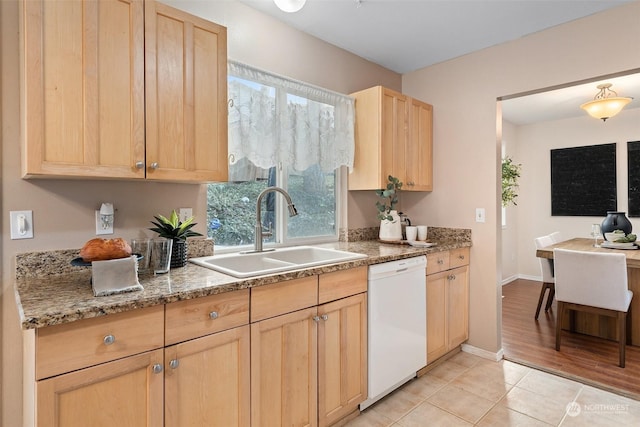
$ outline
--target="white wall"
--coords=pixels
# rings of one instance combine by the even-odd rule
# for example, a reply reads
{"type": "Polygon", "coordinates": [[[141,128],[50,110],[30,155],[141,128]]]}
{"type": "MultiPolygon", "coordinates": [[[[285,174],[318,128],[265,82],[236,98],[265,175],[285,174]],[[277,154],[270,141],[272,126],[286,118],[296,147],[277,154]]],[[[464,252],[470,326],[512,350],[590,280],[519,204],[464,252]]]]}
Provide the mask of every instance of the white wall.
{"type": "MultiPolygon", "coordinates": [[[[628,212],[627,181],[627,142],[640,140],[640,108],[624,110],[616,116],[604,122],[587,116],[576,118],[538,123],[517,127],[517,162],[523,164],[518,207],[516,209],[519,233],[518,246],[518,270],[521,275],[540,277],[539,265],[535,255],[534,238],[555,231],[560,231],[565,238],[580,237],[589,237],[592,223],[601,223],[605,217],[579,217],[551,216],[550,150],[554,149],[612,143],[617,143],[616,151],[617,167],[617,198],[619,211],[628,212]]],[[[640,218],[630,218],[635,230],[640,230],[640,218]]]]}
{"type": "MultiPolygon", "coordinates": [[[[502,250],[500,218],[499,174],[500,168],[500,143],[497,137],[497,116],[496,98],[640,67],[640,24],[640,1],[629,4],[544,31],[404,75],[402,87],[404,93],[434,104],[434,192],[416,201],[413,209],[427,219],[429,224],[441,226],[458,226],[472,229],[473,243],[471,258],[470,344],[489,351],[498,351],[501,347],[501,294],[500,290],[502,250]],[[474,211],[478,206],[486,209],[487,223],[475,223],[474,211]],[[616,24],[607,26],[606,32],[598,31],[603,22],[616,24]]],[[[426,220],[412,213],[412,219],[422,223],[426,220]]],[[[528,240],[521,233],[520,240],[528,240]]]]}

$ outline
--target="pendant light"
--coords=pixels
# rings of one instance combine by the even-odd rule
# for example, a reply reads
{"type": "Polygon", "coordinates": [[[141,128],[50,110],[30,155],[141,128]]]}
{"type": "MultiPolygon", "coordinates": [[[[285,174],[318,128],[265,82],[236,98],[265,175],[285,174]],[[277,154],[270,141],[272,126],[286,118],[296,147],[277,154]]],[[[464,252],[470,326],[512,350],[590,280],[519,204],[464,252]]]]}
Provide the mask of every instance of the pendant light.
{"type": "Polygon", "coordinates": [[[292,13],[299,11],[305,4],[307,0],[274,0],[274,2],[278,8],[285,12],[292,13]]]}
{"type": "Polygon", "coordinates": [[[597,87],[600,91],[596,95],[592,101],[582,104],[580,107],[584,110],[591,116],[605,121],[609,118],[614,116],[620,112],[632,99],[627,97],[618,97],[616,92],[609,88],[613,85],[609,83],[597,85],[597,87]]]}

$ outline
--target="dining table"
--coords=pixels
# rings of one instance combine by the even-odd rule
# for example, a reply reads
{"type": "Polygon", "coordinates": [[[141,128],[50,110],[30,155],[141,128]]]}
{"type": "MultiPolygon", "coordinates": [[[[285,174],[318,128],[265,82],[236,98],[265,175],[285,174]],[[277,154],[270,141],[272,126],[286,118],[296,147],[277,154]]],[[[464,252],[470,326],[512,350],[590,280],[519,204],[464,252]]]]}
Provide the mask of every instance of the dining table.
{"type": "MultiPolygon", "coordinates": [[[[537,249],[536,254],[538,258],[553,259],[553,250],[557,248],[580,251],[609,253],[614,252],[625,253],[627,265],[628,287],[634,294],[629,311],[630,315],[630,328],[631,345],[640,346],[640,251],[637,246],[622,248],[607,248],[600,245],[596,246],[593,238],[573,238],[549,246],[537,249]]],[[[563,328],[575,332],[613,340],[616,340],[616,319],[591,313],[581,312],[567,313],[562,322],[563,328]]]]}

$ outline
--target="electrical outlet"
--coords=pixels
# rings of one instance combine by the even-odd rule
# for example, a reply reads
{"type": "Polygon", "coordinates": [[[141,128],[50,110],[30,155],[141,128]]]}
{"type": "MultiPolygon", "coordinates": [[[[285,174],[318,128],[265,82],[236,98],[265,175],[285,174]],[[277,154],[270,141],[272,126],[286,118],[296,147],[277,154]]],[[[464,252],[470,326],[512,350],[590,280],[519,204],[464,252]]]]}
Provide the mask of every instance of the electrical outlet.
{"type": "Polygon", "coordinates": [[[26,211],[10,211],[10,234],[12,240],[19,239],[28,239],[34,237],[33,224],[33,215],[31,210],[26,211]]]}
{"type": "Polygon", "coordinates": [[[193,216],[193,212],[192,208],[179,208],[179,221],[184,222],[193,216]]]}
{"type": "Polygon", "coordinates": [[[475,213],[476,222],[480,223],[484,223],[485,221],[485,209],[483,208],[476,208],[476,215],[475,213]]]}
{"type": "Polygon", "coordinates": [[[96,235],[99,235],[114,234],[114,228],[113,223],[109,224],[105,223],[101,218],[100,211],[96,209],[95,213],[96,231],[96,235]]]}

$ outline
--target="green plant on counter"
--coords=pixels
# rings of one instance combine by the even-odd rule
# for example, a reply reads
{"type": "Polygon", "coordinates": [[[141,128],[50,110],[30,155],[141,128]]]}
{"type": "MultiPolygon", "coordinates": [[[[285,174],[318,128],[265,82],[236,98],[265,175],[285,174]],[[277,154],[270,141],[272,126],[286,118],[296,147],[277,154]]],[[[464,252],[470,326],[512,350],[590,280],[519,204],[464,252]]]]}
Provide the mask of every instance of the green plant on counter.
{"type": "Polygon", "coordinates": [[[517,190],[519,186],[518,179],[520,177],[522,165],[513,163],[513,160],[509,157],[505,157],[502,161],[502,206],[506,208],[510,204],[517,205],[515,199],[518,197],[517,190]]]}
{"type": "Polygon", "coordinates": [[[181,222],[178,215],[174,209],[168,218],[162,215],[153,216],[157,222],[152,221],[150,222],[156,226],[148,229],[157,233],[162,237],[174,240],[185,240],[189,237],[197,236],[201,236],[203,235],[191,229],[197,224],[193,222],[194,217],[189,218],[185,221],[181,222]]]}
{"type": "Polygon", "coordinates": [[[398,178],[388,175],[388,183],[385,189],[376,190],[377,195],[385,200],[376,202],[377,212],[378,219],[392,221],[393,217],[390,215],[390,211],[395,209],[395,207],[398,202],[398,193],[403,184],[398,178]]]}

